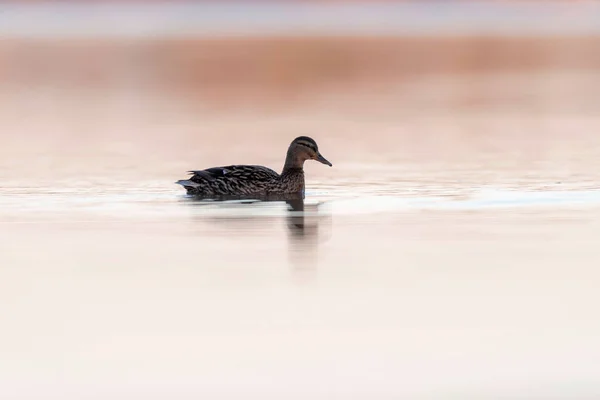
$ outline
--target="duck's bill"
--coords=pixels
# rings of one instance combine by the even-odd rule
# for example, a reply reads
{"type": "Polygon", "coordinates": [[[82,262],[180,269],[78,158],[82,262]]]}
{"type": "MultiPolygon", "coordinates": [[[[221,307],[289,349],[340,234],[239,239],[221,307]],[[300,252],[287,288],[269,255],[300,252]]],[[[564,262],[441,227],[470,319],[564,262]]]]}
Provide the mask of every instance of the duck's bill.
{"type": "Polygon", "coordinates": [[[319,153],[316,160],[322,163],[330,166],[331,168],[332,164],[320,154],[319,153]]]}

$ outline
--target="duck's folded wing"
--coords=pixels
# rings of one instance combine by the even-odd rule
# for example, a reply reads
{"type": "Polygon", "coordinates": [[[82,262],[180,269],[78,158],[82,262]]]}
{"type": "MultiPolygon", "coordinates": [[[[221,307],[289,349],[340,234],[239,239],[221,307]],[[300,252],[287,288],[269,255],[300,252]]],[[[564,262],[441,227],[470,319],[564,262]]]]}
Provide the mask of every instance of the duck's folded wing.
{"type": "Polygon", "coordinates": [[[193,170],[188,172],[193,175],[190,180],[198,182],[198,181],[205,180],[211,181],[220,178],[243,178],[268,179],[279,176],[276,172],[269,168],[263,166],[251,165],[230,165],[232,166],[214,167],[203,170],[193,170]]]}
{"type": "Polygon", "coordinates": [[[193,175],[190,179],[194,180],[195,179],[197,180],[198,178],[207,180],[211,181],[223,175],[222,171],[218,171],[222,169],[220,168],[209,168],[211,169],[201,170],[196,170],[188,171],[189,173],[193,175]]]}

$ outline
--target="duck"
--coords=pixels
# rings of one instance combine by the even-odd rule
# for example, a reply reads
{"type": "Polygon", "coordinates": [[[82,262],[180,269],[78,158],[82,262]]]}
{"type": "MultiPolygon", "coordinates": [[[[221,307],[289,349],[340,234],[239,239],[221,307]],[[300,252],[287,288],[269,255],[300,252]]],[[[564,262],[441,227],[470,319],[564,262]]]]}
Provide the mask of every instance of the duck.
{"type": "Polygon", "coordinates": [[[304,196],[305,187],[304,162],[308,160],[314,160],[331,167],[333,166],[320,152],[315,140],[307,136],[298,136],[290,143],[281,174],[268,167],[257,165],[231,165],[208,168],[203,170],[192,170],[187,172],[192,176],[188,179],[180,180],[175,183],[184,187],[188,195],[206,198],[248,196],[291,195],[299,195],[304,196]]]}

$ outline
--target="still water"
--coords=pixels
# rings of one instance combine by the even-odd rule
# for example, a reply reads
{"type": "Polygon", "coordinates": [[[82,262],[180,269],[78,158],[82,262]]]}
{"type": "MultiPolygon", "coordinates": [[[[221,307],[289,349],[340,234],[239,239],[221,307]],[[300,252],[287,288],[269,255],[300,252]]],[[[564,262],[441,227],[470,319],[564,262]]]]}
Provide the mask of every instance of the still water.
{"type": "MultiPolygon", "coordinates": [[[[134,86],[127,75],[113,87],[93,90],[29,76],[25,82],[3,85],[0,144],[0,398],[5,399],[333,399],[591,399],[600,397],[599,291],[600,180],[600,122],[589,100],[597,97],[598,74],[591,72],[474,77],[424,77],[376,97],[369,87],[311,97],[311,107],[288,100],[287,108],[205,109],[171,94],[134,86]],[[279,169],[289,141],[302,133],[313,137],[334,168],[306,164],[307,194],[304,203],[234,201],[221,203],[191,201],[175,183],[188,170],[235,163],[256,163],[279,169]],[[485,99],[500,89],[507,99],[485,99]],[[540,98],[527,97],[536,83],[540,98]]],[[[28,71],[14,69],[14,80],[28,71]]]]}
{"type": "Polygon", "coordinates": [[[167,180],[141,180],[83,188],[14,186],[3,189],[0,240],[2,320],[0,371],[3,399],[74,398],[333,398],[594,398],[597,393],[600,322],[595,318],[599,284],[597,238],[600,233],[600,191],[563,188],[564,184],[543,190],[481,189],[457,197],[453,188],[421,187],[423,193],[414,193],[395,185],[354,186],[331,178],[315,183],[308,174],[309,187],[302,212],[283,202],[197,202],[187,198],[167,180]]]}

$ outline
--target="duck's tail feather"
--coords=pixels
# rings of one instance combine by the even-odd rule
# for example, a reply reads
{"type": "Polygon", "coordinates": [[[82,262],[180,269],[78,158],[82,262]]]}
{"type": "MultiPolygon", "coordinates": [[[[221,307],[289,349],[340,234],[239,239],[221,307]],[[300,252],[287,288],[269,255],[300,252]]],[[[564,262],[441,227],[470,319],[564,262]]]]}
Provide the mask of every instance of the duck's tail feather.
{"type": "Polygon", "coordinates": [[[188,193],[194,193],[198,192],[200,185],[197,183],[190,180],[180,180],[174,183],[181,185],[186,189],[188,193]]]}
{"type": "Polygon", "coordinates": [[[174,183],[179,184],[185,187],[198,188],[200,185],[197,183],[190,180],[178,180],[178,181],[174,183]]]}

